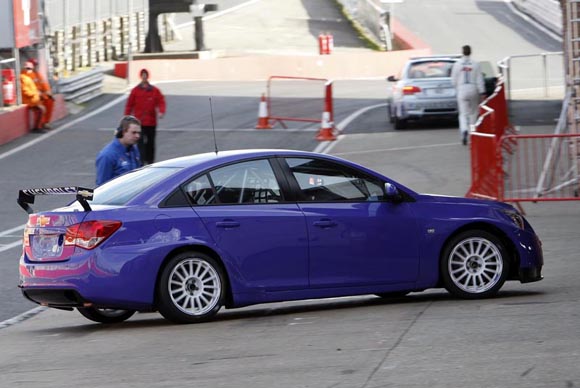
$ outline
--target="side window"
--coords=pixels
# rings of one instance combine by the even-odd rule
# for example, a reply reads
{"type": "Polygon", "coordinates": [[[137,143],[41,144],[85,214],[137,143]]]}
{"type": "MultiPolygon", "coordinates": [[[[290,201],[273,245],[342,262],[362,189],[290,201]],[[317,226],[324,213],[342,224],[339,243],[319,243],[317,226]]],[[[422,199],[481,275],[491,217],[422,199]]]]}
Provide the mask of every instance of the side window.
{"type": "Polygon", "coordinates": [[[215,197],[213,189],[206,174],[192,181],[185,186],[185,191],[194,205],[203,205],[215,203],[215,197]]]}
{"type": "Polygon", "coordinates": [[[316,159],[288,158],[286,160],[294,177],[299,185],[302,195],[302,200],[317,202],[340,201],[380,201],[384,197],[383,185],[379,180],[365,175],[357,171],[336,163],[316,159]]]}
{"type": "Polygon", "coordinates": [[[267,160],[255,160],[226,166],[212,171],[192,181],[185,186],[185,191],[195,205],[224,204],[242,204],[275,203],[283,200],[280,188],[270,164],[267,160]]]}
{"type": "Polygon", "coordinates": [[[283,200],[279,186],[271,166],[267,160],[254,160],[235,164],[220,168],[210,172],[209,175],[216,191],[219,202],[223,204],[241,204],[246,203],[250,204],[261,203],[275,203],[283,200]]]}

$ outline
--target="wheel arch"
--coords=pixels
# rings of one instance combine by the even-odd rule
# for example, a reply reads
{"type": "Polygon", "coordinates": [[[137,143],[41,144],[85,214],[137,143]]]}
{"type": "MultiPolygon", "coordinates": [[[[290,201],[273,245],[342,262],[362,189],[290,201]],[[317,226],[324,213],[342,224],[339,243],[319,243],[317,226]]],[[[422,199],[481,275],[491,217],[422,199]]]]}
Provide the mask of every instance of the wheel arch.
{"type": "Polygon", "coordinates": [[[223,261],[218,253],[212,249],[204,245],[187,245],[185,246],[181,246],[174,249],[167,254],[159,267],[156,278],[155,285],[154,304],[157,309],[158,302],[158,293],[157,291],[162,273],[168,262],[171,258],[179,254],[187,252],[199,252],[211,257],[217,262],[224,275],[226,284],[224,286],[226,291],[224,307],[228,308],[233,305],[233,296],[229,274],[223,261]]]}
{"type": "MultiPolygon", "coordinates": [[[[492,234],[498,238],[499,238],[504,247],[507,251],[510,262],[510,266],[507,280],[518,279],[518,274],[520,259],[516,247],[506,233],[499,228],[489,223],[483,222],[474,222],[462,226],[449,235],[442,245],[439,254],[439,265],[444,258],[443,254],[450,241],[458,235],[464,232],[472,230],[482,230],[492,234]]],[[[438,287],[443,285],[441,272],[438,273],[438,287]]]]}

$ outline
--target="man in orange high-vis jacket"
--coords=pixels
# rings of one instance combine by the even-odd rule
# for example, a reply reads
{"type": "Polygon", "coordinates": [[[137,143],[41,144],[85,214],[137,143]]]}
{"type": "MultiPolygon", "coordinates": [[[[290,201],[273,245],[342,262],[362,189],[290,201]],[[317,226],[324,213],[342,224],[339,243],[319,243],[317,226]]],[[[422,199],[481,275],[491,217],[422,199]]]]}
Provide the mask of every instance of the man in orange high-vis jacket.
{"type": "Polygon", "coordinates": [[[41,128],[48,129],[50,128],[49,123],[52,116],[54,105],[54,99],[52,94],[50,85],[37,69],[38,63],[36,59],[31,59],[28,61],[34,65],[32,70],[27,74],[32,78],[35,83],[40,94],[41,103],[45,109],[41,119],[40,126],[41,128]]]}
{"type": "Polygon", "coordinates": [[[33,79],[29,74],[29,71],[33,68],[33,64],[30,62],[26,62],[25,67],[21,72],[20,77],[21,89],[22,103],[27,105],[29,110],[33,113],[34,119],[32,131],[37,132],[42,132],[41,125],[41,120],[45,110],[44,106],[41,103],[40,94],[36,85],[33,79]]]}

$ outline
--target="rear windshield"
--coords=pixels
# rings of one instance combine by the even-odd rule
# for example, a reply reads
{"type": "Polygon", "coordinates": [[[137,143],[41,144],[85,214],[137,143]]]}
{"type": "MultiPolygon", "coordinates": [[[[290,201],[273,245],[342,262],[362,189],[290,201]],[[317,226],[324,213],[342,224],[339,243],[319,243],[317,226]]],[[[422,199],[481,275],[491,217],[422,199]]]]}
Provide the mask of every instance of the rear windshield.
{"type": "Polygon", "coordinates": [[[408,70],[407,77],[412,79],[427,78],[431,78],[450,77],[452,68],[454,61],[426,61],[424,62],[416,62],[410,65],[408,70]]]}
{"type": "Polygon", "coordinates": [[[129,201],[149,187],[169,176],[182,168],[172,167],[150,167],[132,171],[108,182],[95,189],[93,200],[89,202],[92,204],[113,205],[124,205],[129,201]]]}

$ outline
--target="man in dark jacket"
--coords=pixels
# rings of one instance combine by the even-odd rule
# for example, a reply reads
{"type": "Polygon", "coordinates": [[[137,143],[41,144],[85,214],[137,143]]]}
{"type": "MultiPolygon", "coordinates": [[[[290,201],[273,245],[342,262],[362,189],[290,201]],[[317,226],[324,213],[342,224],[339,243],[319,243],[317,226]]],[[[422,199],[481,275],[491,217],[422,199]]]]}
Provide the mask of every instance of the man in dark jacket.
{"type": "Polygon", "coordinates": [[[165,115],[166,107],[165,100],[163,95],[159,89],[149,83],[149,73],[147,69],[142,69],[140,72],[141,81],[137,86],[133,88],[130,94],[125,107],[125,115],[133,115],[141,121],[142,134],[139,143],[139,148],[144,165],[154,163],[155,155],[155,142],[157,121],[157,117],[161,118],[165,115]]]}

